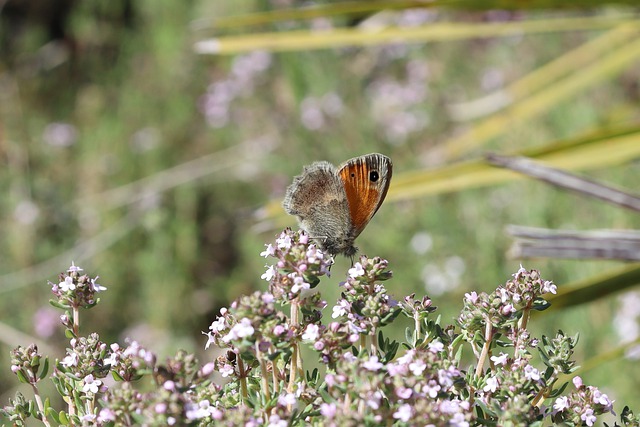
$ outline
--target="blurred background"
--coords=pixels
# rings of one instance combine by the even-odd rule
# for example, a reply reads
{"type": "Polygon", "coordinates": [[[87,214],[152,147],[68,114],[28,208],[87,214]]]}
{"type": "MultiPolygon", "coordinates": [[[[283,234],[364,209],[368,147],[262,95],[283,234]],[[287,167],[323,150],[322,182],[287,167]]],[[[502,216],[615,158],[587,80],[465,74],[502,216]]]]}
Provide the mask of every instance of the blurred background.
{"type": "MultiPolygon", "coordinates": [[[[336,164],[363,153],[382,152],[394,160],[394,177],[387,200],[357,242],[363,254],[388,258],[395,277],[386,286],[399,299],[411,293],[431,296],[445,323],[451,323],[460,309],[465,291],[492,291],[523,264],[562,287],[578,283],[578,291],[633,266],[614,260],[511,259],[507,254],[511,241],[504,229],[509,224],[580,230],[600,228],[640,229],[639,214],[495,169],[483,161],[484,152],[523,154],[633,192],[640,181],[640,42],[640,23],[632,1],[611,3],[584,0],[523,2],[504,0],[477,2],[236,0],[174,2],[166,0],[143,1],[0,0],[0,180],[2,187],[0,230],[0,396],[5,403],[18,384],[9,371],[9,350],[36,340],[60,358],[66,346],[56,311],[48,305],[51,282],[74,261],[107,288],[97,309],[81,312],[81,332],[97,331],[106,343],[136,338],[164,358],[182,347],[206,359],[203,334],[220,309],[242,294],[265,288],[263,249],[286,226],[296,226],[279,205],[289,182],[310,162],[324,159],[336,164]]],[[[616,399],[616,410],[636,402],[640,371],[635,360],[614,352],[639,335],[640,294],[632,289],[638,279],[631,279],[587,297],[577,292],[571,302],[533,320],[534,333],[552,335],[558,328],[581,337],[576,358],[591,368],[580,375],[616,399]]],[[[340,257],[320,290],[331,307],[349,263],[340,257]]],[[[402,338],[403,330],[388,333],[402,338]]]]}

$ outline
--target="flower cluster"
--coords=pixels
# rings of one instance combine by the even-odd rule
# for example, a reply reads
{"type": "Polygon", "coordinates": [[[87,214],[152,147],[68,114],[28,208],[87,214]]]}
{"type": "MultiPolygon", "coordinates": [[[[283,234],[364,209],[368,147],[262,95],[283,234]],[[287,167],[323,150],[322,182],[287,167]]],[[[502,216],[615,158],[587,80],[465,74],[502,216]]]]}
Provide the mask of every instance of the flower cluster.
{"type": "Polygon", "coordinates": [[[239,56],[234,59],[231,71],[225,78],[218,79],[210,84],[200,100],[200,110],[209,125],[215,128],[225,127],[233,118],[233,103],[239,98],[246,97],[252,93],[259,79],[271,66],[272,58],[270,53],[263,51],[256,51],[248,54],[239,56]]]}
{"type": "Polygon", "coordinates": [[[261,254],[265,258],[271,256],[277,259],[277,264],[268,266],[267,270],[261,277],[269,282],[269,290],[278,301],[283,298],[289,301],[300,297],[303,291],[313,288],[318,285],[321,276],[328,275],[334,260],[325,254],[314,244],[309,242],[309,236],[303,232],[296,233],[287,228],[276,240],[276,245],[269,244],[261,254]]]}
{"type": "Polygon", "coordinates": [[[341,298],[333,308],[332,318],[336,319],[346,317],[348,323],[352,326],[353,330],[359,333],[370,334],[375,333],[377,329],[392,322],[400,312],[397,301],[393,299],[388,295],[384,285],[378,282],[387,280],[392,277],[392,272],[387,270],[388,262],[377,257],[370,259],[365,256],[361,256],[360,261],[355,263],[348,271],[349,276],[345,282],[341,284],[343,290],[341,298]]]}
{"type": "MultiPolygon", "coordinates": [[[[457,326],[441,325],[431,298],[411,295],[396,302],[381,283],[391,278],[386,259],[361,257],[349,270],[339,299],[329,311],[319,292],[307,292],[328,274],[331,261],[303,234],[286,230],[261,255],[278,260],[267,272],[270,291],[243,296],[222,310],[209,329],[206,347],[219,347],[213,359],[202,366],[192,354],[182,351],[160,364],[154,354],[133,340],[125,346],[103,343],[97,334],[78,335],[77,308],[92,308],[83,289],[88,277],[79,275],[80,268],[73,265],[57,287],[64,309],[74,308],[73,331],[65,357],[56,363],[50,378],[66,404],[66,410],[54,410],[49,399],[41,399],[37,384],[48,376],[48,364],[34,345],[12,351],[11,368],[21,381],[32,386],[35,402],[18,393],[0,413],[14,425],[23,426],[31,416],[45,424],[109,426],[124,425],[243,425],[247,426],[356,425],[422,425],[475,426],[564,424],[593,426],[603,414],[613,413],[613,401],[596,387],[584,385],[579,377],[574,378],[575,389],[567,393],[565,379],[577,369],[572,357],[578,340],[559,331],[555,336],[536,338],[526,326],[532,311],[548,307],[541,295],[556,291],[554,284],[541,278],[537,271],[520,268],[513,278],[490,294],[467,293],[457,326]],[[403,345],[384,336],[382,327],[393,323],[400,314],[411,320],[403,345]],[[301,349],[305,346],[318,352],[324,370],[304,371],[301,349]],[[225,380],[217,385],[211,377],[216,370],[225,380]],[[333,317],[324,323],[324,315],[333,317]]],[[[621,414],[622,425],[640,427],[640,418],[626,407],[621,414]]]]}
{"type": "Polygon", "coordinates": [[[92,279],[87,275],[79,273],[84,270],[73,263],[66,272],[59,275],[59,283],[55,283],[49,282],[52,288],[53,293],[57,299],[57,306],[61,308],[80,307],[89,308],[97,304],[98,300],[96,294],[107,289],[97,283],[98,277],[92,279]]]}
{"type": "Polygon", "coordinates": [[[384,286],[379,282],[391,278],[392,274],[387,268],[387,262],[378,258],[369,259],[363,255],[348,272],[349,276],[341,285],[344,289],[339,299],[332,309],[332,318],[337,320],[326,326],[314,323],[308,324],[302,337],[305,341],[313,343],[314,349],[320,353],[321,362],[333,367],[340,354],[346,349],[362,340],[367,336],[371,337],[373,347],[377,348],[378,342],[377,332],[380,328],[392,322],[400,312],[400,308],[395,300],[388,295],[384,286]]]}
{"type": "Polygon", "coordinates": [[[542,310],[548,307],[548,303],[542,298],[542,294],[551,293],[555,294],[557,287],[550,281],[542,280],[537,270],[528,271],[521,267],[514,275],[514,279],[507,282],[504,286],[500,286],[491,294],[471,292],[465,294],[464,307],[458,319],[458,323],[467,336],[472,338],[478,332],[484,333],[487,324],[502,332],[508,332],[513,329],[520,319],[527,318],[529,309],[542,310]]]}
{"type": "Polygon", "coordinates": [[[89,375],[94,375],[101,378],[104,377],[109,370],[109,365],[105,361],[108,347],[106,343],[100,341],[98,334],[93,333],[86,337],[73,338],[70,340],[71,348],[67,349],[65,357],[57,363],[57,369],[61,372],[83,378],[89,375]]]}
{"type": "Polygon", "coordinates": [[[41,354],[38,353],[38,348],[34,343],[29,346],[27,347],[20,346],[11,351],[11,371],[16,374],[21,382],[29,384],[35,384],[43,378],[47,374],[48,366],[48,358],[43,359],[41,354]]]}
{"type": "Polygon", "coordinates": [[[555,423],[570,423],[574,425],[580,425],[593,426],[597,420],[597,415],[609,412],[613,413],[613,401],[605,394],[600,391],[597,387],[584,385],[580,376],[573,377],[573,384],[577,388],[568,395],[557,397],[553,405],[552,418],[555,423]]]}
{"type": "Polygon", "coordinates": [[[324,413],[331,421],[331,425],[344,425],[354,421],[356,424],[379,425],[387,421],[403,422],[409,425],[444,425],[467,426],[475,417],[470,404],[463,396],[464,373],[457,369],[453,361],[447,358],[442,344],[435,340],[429,348],[420,350],[412,349],[393,361],[387,361],[375,355],[370,356],[365,352],[355,356],[349,352],[345,353],[333,372],[326,375],[327,390],[331,397],[331,401],[325,404],[324,413]],[[353,402],[353,406],[347,406],[343,404],[345,400],[353,402]],[[353,412],[352,407],[358,408],[357,412],[353,412]]]}

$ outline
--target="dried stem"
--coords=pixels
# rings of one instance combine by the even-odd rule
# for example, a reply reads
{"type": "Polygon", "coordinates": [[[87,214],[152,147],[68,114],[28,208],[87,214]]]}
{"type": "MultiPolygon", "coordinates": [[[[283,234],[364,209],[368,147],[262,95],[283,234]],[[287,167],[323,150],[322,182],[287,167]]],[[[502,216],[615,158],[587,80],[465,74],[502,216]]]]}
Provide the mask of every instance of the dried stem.
{"type": "Polygon", "coordinates": [[[371,355],[377,355],[379,346],[377,334],[375,327],[372,332],[371,339],[371,355]]]}
{"type": "Polygon", "coordinates": [[[38,409],[42,417],[42,421],[45,426],[50,427],[50,424],[46,417],[46,416],[43,403],[37,387],[36,384],[31,384],[38,409]]]}
{"type": "Polygon", "coordinates": [[[485,340],[478,362],[475,372],[475,376],[478,377],[482,374],[482,370],[485,362],[488,356],[493,335],[493,328],[490,319],[486,319],[485,340]]]}
{"type": "MultiPolygon", "coordinates": [[[[290,366],[290,370],[289,383],[287,389],[288,393],[293,393],[295,386],[296,381],[299,368],[301,364],[298,341],[294,340],[292,343],[292,354],[290,366]]],[[[291,301],[291,313],[290,317],[291,321],[291,328],[297,332],[299,327],[299,301],[297,298],[291,301]]]]}
{"type": "Polygon", "coordinates": [[[238,353],[237,362],[239,373],[239,377],[241,389],[241,395],[244,404],[248,398],[248,393],[246,373],[243,360],[238,353]]]}
{"type": "Polygon", "coordinates": [[[262,391],[265,397],[265,400],[268,401],[272,398],[271,397],[268,379],[268,369],[264,354],[260,351],[258,342],[256,342],[256,356],[259,361],[261,372],[261,379],[262,391]]]}
{"type": "Polygon", "coordinates": [[[72,309],[73,323],[73,332],[76,337],[79,336],[79,310],[77,306],[73,305],[72,309]]]}

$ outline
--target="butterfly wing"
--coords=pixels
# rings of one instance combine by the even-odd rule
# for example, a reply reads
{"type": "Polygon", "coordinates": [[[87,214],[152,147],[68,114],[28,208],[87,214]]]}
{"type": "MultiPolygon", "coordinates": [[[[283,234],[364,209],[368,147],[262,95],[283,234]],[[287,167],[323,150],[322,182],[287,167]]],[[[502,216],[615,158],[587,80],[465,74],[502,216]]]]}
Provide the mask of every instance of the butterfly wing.
{"type": "Polygon", "coordinates": [[[354,239],[360,234],[377,211],[384,200],[388,190],[392,174],[392,164],[390,158],[381,154],[373,153],[348,160],[339,167],[338,174],[344,186],[349,207],[354,239]]]}
{"type": "Polygon", "coordinates": [[[349,208],[343,184],[337,173],[336,167],[327,162],[317,162],[305,167],[302,174],[295,177],[293,182],[288,188],[283,203],[283,207],[288,214],[297,216],[300,227],[308,233],[312,238],[316,238],[321,242],[321,246],[333,254],[345,252],[346,248],[352,246],[353,240],[349,235],[351,222],[349,216],[349,208]]]}

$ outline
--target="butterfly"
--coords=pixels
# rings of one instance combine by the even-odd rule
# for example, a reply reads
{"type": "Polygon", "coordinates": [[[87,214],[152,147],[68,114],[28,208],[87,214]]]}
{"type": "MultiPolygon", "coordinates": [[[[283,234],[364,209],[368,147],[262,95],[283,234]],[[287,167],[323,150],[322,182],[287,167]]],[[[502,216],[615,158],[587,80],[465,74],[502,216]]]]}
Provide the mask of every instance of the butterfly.
{"type": "Polygon", "coordinates": [[[392,175],[392,163],[389,157],[378,153],[374,153],[350,159],[336,167],[327,161],[320,161],[304,167],[302,174],[295,177],[292,184],[287,188],[283,204],[286,213],[297,217],[300,227],[319,243],[320,248],[332,255],[342,254],[353,259],[358,250],[354,243],[381,205],[386,196],[392,175]]]}

